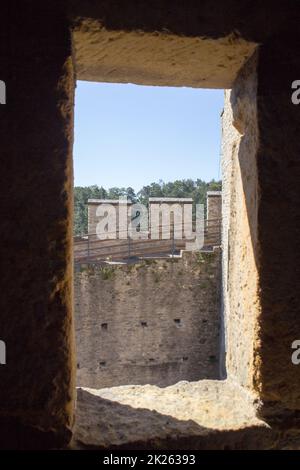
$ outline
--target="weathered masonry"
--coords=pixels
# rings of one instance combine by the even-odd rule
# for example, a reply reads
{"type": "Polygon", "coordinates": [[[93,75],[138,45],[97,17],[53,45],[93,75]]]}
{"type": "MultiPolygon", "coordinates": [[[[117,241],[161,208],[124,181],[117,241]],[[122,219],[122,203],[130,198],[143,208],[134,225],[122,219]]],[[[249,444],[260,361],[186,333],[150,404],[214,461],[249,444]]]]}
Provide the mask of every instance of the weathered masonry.
{"type": "MultiPolygon", "coordinates": [[[[204,87],[232,89],[227,98],[232,139],[224,129],[228,148],[227,168],[231,168],[225,204],[230,215],[226,228],[227,261],[225,315],[227,381],[187,385],[180,403],[182,414],[175,419],[164,420],[169,403],[167,390],[153,400],[153,411],[143,412],[146,404],[139,401],[141,409],[134,411],[135,423],[130,442],[144,447],[181,448],[188,443],[195,448],[285,447],[284,443],[299,436],[300,372],[291,360],[291,343],[299,338],[300,324],[300,174],[299,107],[291,102],[291,84],[300,77],[299,3],[294,0],[280,2],[252,0],[188,1],[54,0],[50,2],[5,0],[1,4],[1,29],[0,52],[1,78],[6,84],[6,104],[0,106],[1,176],[0,331],[7,350],[7,364],[0,367],[0,412],[1,446],[5,448],[56,448],[67,444],[71,438],[74,420],[76,361],[73,314],[72,196],[73,175],[72,160],[74,92],[76,79],[158,85],[204,87]],[[209,406],[192,429],[186,429],[186,422],[193,422],[195,406],[209,390],[213,390],[209,406]],[[230,396],[226,416],[221,421],[216,397],[230,396]],[[161,422],[152,427],[152,437],[135,424],[160,418],[161,422]],[[179,426],[185,433],[178,436],[179,426]]],[[[128,403],[115,406],[116,424],[128,403]]],[[[109,448],[113,440],[105,440],[103,445],[109,448]]],[[[79,399],[76,413],[82,413],[79,399]]],[[[106,416],[113,427],[111,414],[106,416]]]]}
{"type": "Polygon", "coordinates": [[[88,233],[91,240],[98,240],[97,231],[97,225],[99,221],[104,216],[105,210],[109,212],[110,206],[113,210],[114,215],[113,220],[115,223],[115,233],[112,232],[107,234],[107,237],[111,239],[118,238],[127,238],[127,226],[130,221],[128,214],[126,227],[119,227],[119,211],[125,210],[125,214],[131,205],[131,201],[122,201],[110,199],[88,199],[88,233]],[[101,213],[101,216],[99,213],[99,208],[104,208],[101,213]]]}
{"type": "Polygon", "coordinates": [[[171,385],[181,380],[197,380],[205,378],[218,379],[219,370],[220,280],[220,250],[208,252],[183,252],[182,257],[163,259],[145,259],[135,264],[77,265],[75,275],[75,315],[77,354],[77,386],[100,388],[131,384],[151,384],[161,386],[171,385]]]}
{"type": "Polygon", "coordinates": [[[77,357],[77,386],[100,388],[122,385],[151,384],[165,387],[183,380],[218,379],[220,367],[220,283],[221,278],[220,235],[215,232],[220,230],[221,204],[221,192],[209,192],[207,196],[207,216],[211,217],[210,224],[205,233],[203,250],[195,252],[178,250],[179,246],[185,247],[184,235],[193,227],[185,227],[184,213],[187,205],[191,214],[193,200],[189,198],[149,198],[149,243],[142,242],[140,249],[146,251],[140,256],[133,256],[137,248],[131,241],[130,257],[126,249],[122,260],[122,238],[118,218],[120,211],[124,211],[125,226],[123,230],[127,236],[127,227],[132,217],[130,204],[112,200],[88,200],[89,256],[84,263],[77,257],[84,241],[75,242],[75,282],[74,286],[77,357]],[[96,231],[97,223],[112,209],[118,240],[97,240],[96,231]],[[105,261],[100,253],[106,248],[108,259],[115,250],[120,263],[105,261]],[[176,247],[170,239],[176,230],[178,238],[176,247]],[[158,239],[155,247],[151,241],[153,233],[158,239]],[[159,214],[159,210],[164,206],[166,212],[159,214]],[[178,254],[172,253],[172,248],[176,248],[178,254]]]}

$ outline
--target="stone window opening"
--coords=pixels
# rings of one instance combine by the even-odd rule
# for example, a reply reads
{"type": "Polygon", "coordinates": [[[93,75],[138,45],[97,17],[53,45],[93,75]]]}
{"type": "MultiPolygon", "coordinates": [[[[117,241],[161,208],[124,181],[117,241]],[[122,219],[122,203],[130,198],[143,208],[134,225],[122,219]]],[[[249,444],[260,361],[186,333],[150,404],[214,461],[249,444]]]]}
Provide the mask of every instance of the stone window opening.
{"type": "MultiPolygon", "coordinates": [[[[205,218],[210,221],[206,224],[205,243],[201,254],[178,251],[176,263],[169,259],[142,261],[141,275],[135,272],[138,261],[132,258],[127,266],[116,268],[113,263],[102,266],[101,262],[92,264],[91,255],[95,241],[89,236],[88,243],[88,262],[93,266],[91,271],[79,268],[75,270],[75,308],[77,327],[77,353],[81,363],[77,376],[77,392],[79,397],[94,390],[96,394],[116,393],[124,387],[136,387],[141,389],[148,384],[152,386],[165,388],[183,383],[193,383],[202,379],[219,380],[219,359],[212,361],[210,356],[219,357],[219,339],[220,307],[218,297],[220,278],[220,252],[218,247],[220,225],[221,195],[220,191],[208,191],[205,201],[205,218]],[[130,300],[115,290],[115,285],[120,285],[122,278],[127,287],[136,291],[130,300]],[[97,336],[99,316],[99,312],[105,312],[105,320],[111,308],[111,318],[104,322],[100,322],[100,329],[104,334],[97,336]],[[203,315],[207,315],[208,308],[211,316],[210,327],[205,331],[201,327],[203,315]],[[108,361],[101,360],[97,363],[97,356],[108,353],[112,355],[108,361]],[[143,308],[147,309],[147,315],[151,320],[151,329],[148,320],[140,319],[143,308]],[[93,280],[93,290],[84,291],[90,275],[93,280]],[[176,302],[177,291],[185,294],[180,302],[176,302]],[[181,316],[182,308],[186,309],[184,322],[181,316]],[[81,329],[81,324],[90,325],[86,330],[81,329]],[[102,298],[108,299],[107,307],[102,298]],[[105,296],[101,298],[101,291],[105,291],[105,296]],[[127,276],[121,275],[123,268],[127,276]],[[177,285],[175,291],[173,285],[174,281],[177,285]],[[202,305],[200,313],[198,304],[202,305]]],[[[97,200],[90,200],[88,207],[89,232],[94,233],[95,221],[94,214],[97,200]]],[[[154,205],[158,203],[175,204],[172,198],[153,198],[148,203],[154,205]]],[[[171,211],[170,218],[171,228],[170,233],[175,237],[175,214],[171,211]]],[[[80,399],[77,403],[77,413],[81,414],[80,399]]],[[[176,198],[177,204],[183,203],[183,198],[176,198]]],[[[215,114],[216,121],[221,124],[219,115],[215,114]]],[[[133,254],[133,243],[127,246],[133,254]]]]}
{"type": "MultiPolygon", "coordinates": [[[[248,423],[252,423],[255,418],[255,410],[250,406],[249,408],[241,394],[240,395],[241,389],[235,387],[230,381],[224,380],[209,380],[207,385],[204,381],[198,380],[196,383],[197,392],[195,396],[199,397],[203,395],[203,389],[207,394],[208,390],[212,401],[209,407],[209,412],[205,415],[208,419],[208,421],[200,421],[208,427],[208,429],[213,428],[212,422],[213,423],[214,410],[217,409],[220,398],[224,396],[225,403],[226,401],[226,396],[230,395],[230,404],[224,405],[241,411],[235,415],[240,415],[244,405],[245,405],[248,415],[248,423]],[[240,406],[242,402],[243,406],[240,406]]],[[[225,95],[232,106],[234,95],[231,95],[230,89],[233,84],[236,91],[238,87],[236,80],[239,73],[239,69],[243,69],[241,76],[243,80],[245,74],[249,73],[249,76],[254,77],[256,67],[255,56],[254,52],[257,44],[244,43],[247,51],[243,56],[238,52],[236,56],[240,58],[241,61],[235,72],[235,77],[227,80],[223,77],[220,81],[214,82],[215,78],[209,78],[209,75],[204,79],[207,80],[206,85],[213,84],[214,87],[219,88],[227,88],[225,95]]],[[[236,366],[236,356],[241,357],[241,353],[237,353],[238,350],[236,342],[236,338],[228,338],[228,331],[226,331],[222,337],[220,345],[224,344],[224,350],[222,350],[220,355],[224,360],[228,346],[230,349],[230,354],[228,354],[229,361],[227,363],[230,374],[233,372],[236,366]]],[[[156,402],[155,388],[153,391],[153,395],[152,397],[157,407],[154,409],[159,409],[162,413],[167,411],[167,407],[164,408],[165,405],[160,406],[163,402],[163,397],[165,393],[166,402],[168,402],[168,394],[173,392],[166,387],[160,397],[159,402],[156,402]]],[[[123,395],[123,388],[116,387],[114,398],[118,403],[132,403],[129,395],[127,396],[123,395]]],[[[134,390],[142,395],[144,394],[143,385],[132,385],[129,387],[134,387],[134,390]]],[[[207,359],[211,364],[215,363],[215,358],[218,357],[214,354],[208,354],[207,359]]],[[[237,367],[237,374],[240,381],[240,370],[242,375],[245,374],[245,366],[243,367],[237,367]]],[[[247,135],[248,129],[244,122],[243,126],[244,131],[240,138],[244,139],[247,135]]],[[[171,367],[174,361],[170,360],[165,363],[166,370],[171,367]]],[[[186,391],[190,390],[195,382],[189,382],[186,391]]],[[[82,409],[80,409],[80,399],[79,401],[78,413],[82,413],[82,409]]],[[[209,282],[213,281],[213,278],[209,272],[209,282]]],[[[232,122],[238,123],[239,119],[232,119],[232,122]]],[[[182,364],[191,362],[189,361],[182,360],[182,364]]],[[[190,419],[198,419],[194,414],[190,419]]],[[[176,85],[189,85],[182,82],[176,85]]],[[[231,324],[234,320],[226,318],[231,324]]],[[[242,201],[242,194],[240,191],[239,196],[242,201]]],[[[236,258],[230,263],[235,263],[237,262],[236,258]]],[[[203,285],[207,287],[208,283],[204,282],[203,285]]],[[[242,387],[244,386],[243,379],[241,379],[242,387]]],[[[244,176],[244,167],[242,170],[242,176],[244,176]]],[[[247,85],[251,86],[251,79],[247,85]]],[[[157,283],[157,284],[161,283],[159,277],[157,283]]],[[[138,83],[141,77],[137,77],[138,83]]],[[[198,85],[199,87],[203,86],[203,83],[198,85]]],[[[234,258],[231,252],[231,260],[234,258]]],[[[239,105],[240,101],[238,98],[237,102],[239,105]]],[[[224,300],[225,305],[228,298],[224,300]]],[[[164,82],[168,84],[168,79],[164,82]]],[[[238,151],[240,151],[240,146],[238,146],[238,151]]],[[[227,286],[225,286],[225,291],[227,291],[227,286]]],[[[224,327],[226,330],[226,326],[224,322],[224,327]]],[[[226,48],[225,46],[224,52],[225,54],[226,48]]],[[[233,332],[229,329],[229,333],[233,332]]],[[[225,379],[224,375],[221,379],[225,379]]],[[[152,79],[155,83],[155,78],[152,79]]],[[[85,392],[78,392],[80,394],[85,392]]],[[[244,118],[243,115],[240,119],[244,118]]],[[[236,200],[240,200],[237,197],[236,200]]],[[[244,88],[242,91],[245,92],[244,88]]],[[[224,54],[224,56],[229,57],[224,54]]]]}
{"type": "MultiPolygon", "coordinates": [[[[81,366],[77,376],[77,385],[100,389],[131,384],[135,385],[147,383],[165,387],[181,380],[219,379],[218,366],[207,359],[210,354],[218,354],[219,344],[218,333],[219,313],[218,294],[220,278],[219,265],[220,254],[217,249],[220,242],[220,224],[221,192],[208,190],[204,202],[206,214],[204,248],[200,256],[203,267],[201,274],[203,282],[198,282],[199,259],[197,254],[185,252],[185,235],[183,221],[187,205],[195,210],[193,198],[185,197],[181,193],[174,197],[148,197],[149,227],[152,223],[152,209],[159,204],[165,205],[170,211],[168,218],[160,214],[160,238],[164,244],[165,230],[163,223],[170,222],[170,233],[172,245],[169,258],[163,245],[163,259],[155,252],[148,258],[133,258],[134,244],[125,240],[126,247],[132,255],[119,266],[119,259],[112,256],[104,260],[96,255],[93,260],[93,250],[97,243],[96,235],[97,229],[97,206],[108,199],[88,199],[87,208],[88,238],[75,239],[74,251],[75,259],[75,302],[77,353],[81,366]],[[211,331],[204,331],[201,327],[201,320],[206,308],[210,310],[212,318],[210,325],[211,331]],[[107,361],[106,372],[101,369],[101,375],[96,359],[107,351],[111,354],[111,360],[107,361]],[[175,224],[180,225],[182,236],[180,249],[173,251],[175,231],[175,224]],[[81,268],[83,244],[87,250],[87,256],[83,262],[93,266],[91,270],[81,268]],[[147,370],[149,362],[153,362],[153,351],[157,354],[156,369],[147,370]],[[181,357],[181,353],[186,344],[190,360],[181,357]],[[184,323],[181,317],[182,308],[188,308],[184,323]],[[175,302],[179,292],[184,293],[183,300],[175,302]],[[204,303],[203,310],[199,313],[198,302],[204,303]],[[128,294],[122,293],[124,279],[128,294]],[[208,342],[200,341],[203,335],[208,336],[208,342]],[[93,282],[93,289],[87,289],[89,282],[93,282]],[[172,264],[175,252],[178,260],[172,264]],[[177,285],[176,289],[171,288],[174,281],[177,285]],[[146,309],[147,319],[142,318],[146,309]],[[177,217],[180,209],[182,218],[177,217]],[[114,286],[120,286],[120,293],[114,286]],[[133,369],[133,363],[140,364],[133,369]],[[100,329],[97,324],[100,318],[100,329]],[[190,268],[194,274],[189,274],[190,268]],[[211,291],[207,290],[209,284],[211,291]]],[[[179,107],[186,90],[166,89],[166,94],[176,92],[179,107]]],[[[212,113],[210,118],[219,128],[221,124],[219,113],[212,113]]],[[[109,249],[119,244],[114,240],[109,240],[109,249]]],[[[116,206],[117,220],[122,208],[116,206]]],[[[159,86],[159,92],[163,94],[164,88],[159,86]]],[[[109,198],[108,203],[119,202],[109,198]]],[[[130,210],[130,201],[124,210],[130,210]]],[[[142,87],[136,87],[136,94],[142,87]]],[[[220,102],[224,99],[218,94],[220,102]]],[[[75,160],[75,179],[77,170],[75,160]]],[[[199,161],[199,173],[202,165],[199,161]]]]}
{"type": "MultiPolygon", "coordinates": [[[[3,318],[1,336],[7,347],[6,364],[1,364],[1,404],[2,448],[60,448],[69,444],[73,432],[72,448],[150,448],[154,441],[158,449],[171,448],[192,449],[291,448],[298,433],[300,375],[291,360],[291,346],[299,329],[299,198],[299,109],[291,100],[291,85],[299,76],[299,11],[295,2],[235,2],[224,0],[215,9],[215,2],[106,2],[81,0],[62,2],[31,2],[19,2],[19,9],[3,8],[2,78],[7,86],[7,95],[1,107],[1,149],[7,163],[2,164],[3,268],[1,284],[3,318]],[[87,367],[74,346],[73,317],[73,275],[72,202],[73,171],[72,162],[74,93],[77,80],[100,82],[133,83],[140,85],[225,89],[225,104],[222,118],[223,228],[220,350],[225,360],[219,375],[223,380],[199,380],[162,387],[132,384],[97,394],[75,385],[76,364],[80,363],[79,375],[87,367]],[[109,400],[109,427],[113,432],[107,437],[103,415],[98,409],[109,400]]],[[[164,374],[188,366],[173,359],[182,357],[181,338],[189,324],[189,346],[200,347],[193,335],[197,330],[195,323],[185,319],[185,329],[172,328],[175,311],[164,323],[173,335],[168,342],[161,340],[162,345],[181,348],[179,353],[164,358],[164,374]]],[[[118,282],[116,272],[107,265],[95,275],[101,287],[118,282]]],[[[146,336],[137,319],[127,329],[144,336],[143,348],[151,340],[149,328],[146,336]]],[[[119,357],[127,361],[128,342],[108,366],[119,357]]],[[[92,275],[94,267],[83,263],[81,276],[92,275]]],[[[201,278],[201,286],[206,291],[214,280],[201,278]]],[[[101,341],[108,351],[110,334],[102,334],[101,341]]],[[[109,308],[121,316],[122,310],[113,310],[119,297],[113,297],[109,308]]],[[[110,322],[110,331],[121,329],[118,320],[110,322]]],[[[199,271],[208,260],[201,256],[197,259],[199,271]]],[[[94,353],[95,368],[103,355],[94,353]]],[[[98,316],[93,330],[101,333],[98,316]]],[[[142,370],[144,362],[136,360],[135,368],[142,370]]],[[[122,362],[115,375],[120,376],[124,367],[122,362]]],[[[198,316],[202,311],[202,298],[198,303],[198,316]]],[[[155,286],[161,287],[162,270],[155,286]]],[[[144,289],[138,307],[145,302],[144,289]]],[[[189,364],[195,356],[189,352],[189,364]]],[[[213,354],[206,350],[206,360],[213,354]]],[[[162,309],[159,321],[164,322],[162,309]]]]}

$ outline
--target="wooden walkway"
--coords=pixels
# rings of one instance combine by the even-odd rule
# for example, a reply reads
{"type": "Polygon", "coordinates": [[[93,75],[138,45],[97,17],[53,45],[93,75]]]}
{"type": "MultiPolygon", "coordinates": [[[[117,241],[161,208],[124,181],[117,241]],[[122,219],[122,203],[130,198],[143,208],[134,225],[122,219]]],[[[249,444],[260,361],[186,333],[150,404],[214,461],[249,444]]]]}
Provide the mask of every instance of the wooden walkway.
{"type": "MultiPolygon", "coordinates": [[[[113,261],[126,261],[136,258],[173,256],[180,253],[180,251],[186,249],[186,239],[176,239],[172,238],[167,240],[161,239],[157,240],[149,239],[141,239],[135,240],[130,238],[124,239],[115,239],[99,240],[96,234],[88,234],[81,237],[74,237],[74,263],[113,261]]],[[[206,225],[204,231],[204,245],[202,250],[208,250],[221,245],[221,220],[213,219],[215,220],[206,221],[206,225]]]]}

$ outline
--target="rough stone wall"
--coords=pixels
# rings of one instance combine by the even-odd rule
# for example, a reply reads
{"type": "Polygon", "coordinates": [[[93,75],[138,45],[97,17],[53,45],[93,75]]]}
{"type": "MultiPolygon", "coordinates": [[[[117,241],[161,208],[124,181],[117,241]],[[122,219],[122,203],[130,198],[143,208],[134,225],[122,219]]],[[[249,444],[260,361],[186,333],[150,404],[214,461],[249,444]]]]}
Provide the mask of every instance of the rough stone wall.
{"type": "Polygon", "coordinates": [[[185,231],[192,231],[192,222],[188,222],[185,214],[189,214],[189,209],[192,213],[193,198],[161,197],[149,197],[149,203],[148,216],[150,237],[154,239],[169,239],[175,237],[175,239],[184,239],[186,234],[185,231]]]}
{"type": "MultiPolygon", "coordinates": [[[[258,332],[255,385],[264,403],[264,414],[270,413],[286,417],[290,426],[292,409],[300,410],[300,366],[294,365],[291,359],[293,341],[300,338],[300,249],[300,150],[299,131],[300,107],[292,103],[291,96],[293,91],[291,87],[292,82],[300,77],[300,66],[299,51],[300,43],[298,30],[291,29],[288,33],[279,33],[261,47],[257,72],[258,82],[257,106],[260,141],[257,158],[259,188],[258,235],[260,246],[258,261],[260,268],[259,286],[261,298],[261,313],[258,332]]],[[[294,415],[294,427],[300,428],[294,415]]]]}
{"type": "Polygon", "coordinates": [[[131,219],[130,214],[130,206],[133,204],[129,201],[125,201],[120,203],[119,200],[99,199],[88,199],[88,232],[90,240],[98,240],[97,231],[97,225],[103,218],[107,219],[109,216],[110,223],[108,238],[109,239],[113,239],[118,238],[127,239],[127,229],[131,219]],[[97,209],[105,204],[109,205],[111,209],[115,211],[115,218],[110,211],[110,213],[107,212],[101,215],[102,216],[97,215],[97,209]],[[125,222],[125,228],[122,223],[123,219],[125,222]],[[121,228],[119,223],[121,217],[121,228]],[[119,212],[121,208],[121,213],[119,212]]]}
{"type": "Polygon", "coordinates": [[[66,21],[63,3],[55,0],[48,4],[36,2],[18,2],[14,1],[1,3],[1,19],[0,62],[1,78],[7,84],[7,104],[0,107],[1,170],[0,175],[1,187],[0,210],[1,214],[0,277],[0,339],[6,342],[7,364],[0,367],[0,448],[35,448],[60,446],[70,438],[73,415],[74,395],[72,305],[72,236],[73,204],[72,189],[73,177],[72,164],[74,81],[70,32],[66,21]]]}
{"type": "Polygon", "coordinates": [[[218,219],[220,219],[222,215],[222,201],[221,197],[222,195],[221,191],[208,191],[207,194],[207,219],[208,221],[218,219]]]}
{"type": "Polygon", "coordinates": [[[258,143],[256,100],[256,55],[254,55],[241,71],[232,91],[226,91],[224,109],[222,120],[223,135],[222,152],[222,172],[223,182],[222,186],[223,210],[222,230],[223,234],[223,298],[226,348],[226,363],[228,375],[232,377],[241,385],[252,388],[253,382],[254,348],[255,325],[259,312],[258,285],[256,260],[257,242],[257,181],[256,158],[258,143]]]}
{"type": "Polygon", "coordinates": [[[299,144],[297,133],[299,122],[299,109],[291,101],[292,83],[300,74],[300,62],[298,58],[299,39],[291,34],[278,34],[265,44],[240,72],[231,93],[227,93],[223,123],[224,136],[223,183],[223,249],[224,297],[226,328],[227,370],[230,377],[257,394],[260,400],[260,413],[270,421],[276,415],[276,424],[298,427],[296,415],[291,418],[291,410],[300,410],[300,376],[291,359],[293,341],[299,338],[299,291],[299,219],[299,144]]]}
{"type": "Polygon", "coordinates": [[[207,191],[207,230],[205,244],[211,244],[220,245],[221,241],[221,228],[222,206],[222,195],[221,191],[207,191]]]}
{"type": "Polygon", "coordinates": [[[219,313],[220,253],[216,251],[211,253],[184,253],[183,258],[170,260],[150,260],[132,265],[81,266],[81,270],[75,273],[75,304],[77,351],[77,385],[99,388],[125,384],[154,384],[162,386],[173,384],[181,380],[194,380],[218,377],[219,333],[219,313]]]}
{"type": "MultiPolygon", "coordinates": [[[[233,125],[233,118],[230,100],[231,90],[225,90],[224,97],[224,107],[221,120],[222,124],[222,157],[221,161],[222,177],[222,258],[222,289],[221,293],[222,299],[221,306],[222,314],[221,323],[223,327],[223,354],[226,359],[227,340],[227,328],[229,308],[229,294],[228,290],[229,268],[229,231],[231,224],[231,190],[233,183],[233,156],[240,142],[241,135],[233,125]]],[[[226,375],[225,369],[222,374],[226,375]]]]}
{"type": "Polygon", "coordinates": [[[84,80],[118,82],[129,82],[152,85],[185,86],[223,88],[230,88],[239,70],[247,59],[253,52],[257,43],[262,43],[278,29],[292,24],[296,31],[298,26],[295,11],[295,1],[275,2],[270,0],[249,2],[232,0],[223,0],[217,4],[214,0],[181,2],[182,0],[147,1],[97,0],[69,0],[70,17],[74,25],[74,36],[79,78],[84,80]]]}
{"type": "MultiPolygon", "coordinates": [[[[78,388],[76,418],[72,449],[100,449],[109,450],[124,449],[172,449],[176,451],[186,449],[212,450],[265,449],[278,448],[280,434],[270,427],[263,421],[257,418],[252,402],[242,388],[227,380],[203,380],[194,382],[182,381],[171,386],[162,388],[152,385],[129,385],[102,389],[78,388]]],[[[299,447],[299,437],[293,434],[291,441],[299,447]]]]}

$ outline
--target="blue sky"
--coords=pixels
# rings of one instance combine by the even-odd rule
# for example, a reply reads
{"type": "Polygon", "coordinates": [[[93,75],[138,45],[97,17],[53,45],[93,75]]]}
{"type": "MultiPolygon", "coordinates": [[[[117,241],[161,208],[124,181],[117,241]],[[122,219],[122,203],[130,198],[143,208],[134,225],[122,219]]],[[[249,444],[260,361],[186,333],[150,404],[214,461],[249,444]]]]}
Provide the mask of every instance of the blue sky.
{"type": "Polygon", "coordinates": [[[207,181],[220,178],[219,164],[220,158],[220,141],[221,133],[220,116],[223,106],[223,90],[139,86],[135,85],[95,83],[78,81],[76,90],[75,115],[74,170],[76,186],[86,186],[94,184],[107,188],[115,186],[133,187],[137,191],[143,186],[162,179],[166,182],[178,179],[199,178],[207,181]]]}

